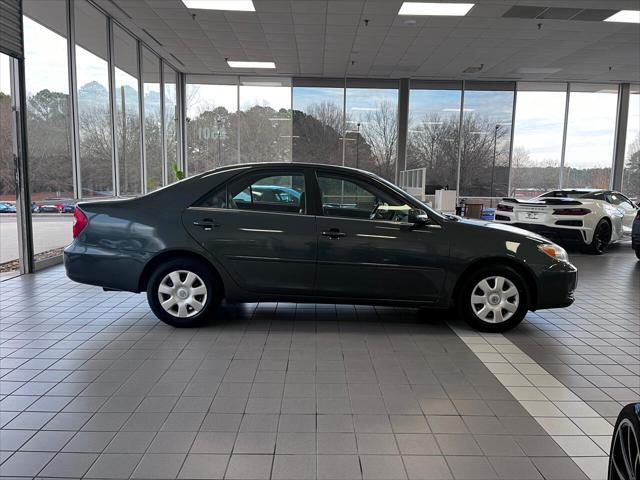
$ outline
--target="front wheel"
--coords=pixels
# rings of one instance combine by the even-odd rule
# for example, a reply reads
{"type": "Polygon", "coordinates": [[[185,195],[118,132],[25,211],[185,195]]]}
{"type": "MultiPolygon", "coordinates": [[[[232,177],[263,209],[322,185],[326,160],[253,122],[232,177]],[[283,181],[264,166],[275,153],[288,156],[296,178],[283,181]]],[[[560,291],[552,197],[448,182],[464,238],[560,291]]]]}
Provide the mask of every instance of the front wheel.
{"type": "Polygon", "coordinates": [[[603,218],[598,223],[596,226],[591,243],[584,245],[584,252],[597,255],[604,253],[611,241],[612,233],[612,229],[611,224],[608,220],[603,218]]]}
{"type": "Polygon", "coordinates": [[[640,477],[640,450],[639,446],[640,432],[640,422],[638,416],[640,413],[640,404],[629,404],[623,408],[618,417],[614,430],[611,446],[609,460],[609,480],[634,480],[640,477]]]}
{"type": "Polygon", "coordinates": [[[636,256],[640,261],[640,245],[638,246],[636,246],[635,251],[636,256]]]}
{"type": "Polygon", "coordinates": [[[504,332],[518,325],[524,318],[528,309],[528,294],[525,282],[519,273],[512,269],[506,267],[494,267],[481,269],[471,275],[462,289],[459,300],[461,313],[465,320],[473,327],[478,330],[488,332],[504,332]]]}
{"type": "Polygon", "coordinates": [[[189,258],[176,258],[159,266],[152,274],[147,285],[147,299],[150,307],[157,318],[166,323],[175,327],[193,327],[201,324],[209,318],[222,299],[222,290],[211,270],[200,262],[189,258]]]}

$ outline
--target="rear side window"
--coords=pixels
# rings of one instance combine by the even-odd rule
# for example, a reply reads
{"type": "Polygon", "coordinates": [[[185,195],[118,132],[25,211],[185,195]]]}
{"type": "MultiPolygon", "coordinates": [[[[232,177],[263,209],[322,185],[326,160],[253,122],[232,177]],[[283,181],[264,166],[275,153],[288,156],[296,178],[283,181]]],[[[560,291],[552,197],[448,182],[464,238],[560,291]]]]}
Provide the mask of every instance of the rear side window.
{"type": "Polygon", "coordinates": [[[265,211],[287,213],[302,214],[306,213],[305,188],[304,176],[302,172],[284,172],[273,175],[269,173],[246,175],[236,180],[231,181],[208,196],[197,205],[201,207],[257,211],[265,211]]]}

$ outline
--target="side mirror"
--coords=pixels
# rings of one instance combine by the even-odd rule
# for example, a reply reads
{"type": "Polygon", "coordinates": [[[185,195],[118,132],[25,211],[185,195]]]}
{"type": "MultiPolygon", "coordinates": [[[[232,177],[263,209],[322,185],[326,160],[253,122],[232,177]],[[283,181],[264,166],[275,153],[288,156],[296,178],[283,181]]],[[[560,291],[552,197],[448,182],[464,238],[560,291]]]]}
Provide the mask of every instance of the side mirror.
{"type": "Polygon", "coordinates": [[[408,222],[417,226],[426,225],[430,223],[430,218],[424,210],[418,209],[411,209],[408,213],[408,222]]]}

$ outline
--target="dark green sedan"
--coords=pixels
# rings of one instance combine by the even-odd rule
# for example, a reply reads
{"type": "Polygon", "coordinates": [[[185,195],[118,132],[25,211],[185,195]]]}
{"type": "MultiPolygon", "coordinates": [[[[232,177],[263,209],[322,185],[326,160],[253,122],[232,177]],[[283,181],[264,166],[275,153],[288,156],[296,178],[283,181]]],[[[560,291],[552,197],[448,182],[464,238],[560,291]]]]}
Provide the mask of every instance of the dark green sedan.
{"type": "Polygon", "coordinates": [[[485,221],[472,221],[438,213],[397,187],[373,174],[355,169],[323,165],[288,163],[263,163],[228,166],[193,177],[135,199],[80,203],[75,210],[74,241],[63,252],[67,275],[74,281],[101,286],[107,289],[147,293],[148,303],[157,317],[168,324],[181,327],[198,325],[214,316],[217,305],[224,299],[229,303],[267,301],[374,304],[457,309],[472,326],[485,331],[504,331],[517,325],[529,310],[569,306],[572,302],[578,274],[562,248],[531,232],[485,221]]]}

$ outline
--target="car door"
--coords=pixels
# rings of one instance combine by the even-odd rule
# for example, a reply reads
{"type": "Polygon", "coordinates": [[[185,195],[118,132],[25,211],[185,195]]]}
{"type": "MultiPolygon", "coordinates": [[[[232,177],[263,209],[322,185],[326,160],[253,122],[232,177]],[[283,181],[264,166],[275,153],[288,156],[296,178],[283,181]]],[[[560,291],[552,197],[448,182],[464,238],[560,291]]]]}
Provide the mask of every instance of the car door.
{"type": "Polygon", "coordinates": [[[623,218],[622,222],[623,226],[623,230],[625,234],[629,234],[631,231],[632,225],[636,216],[638,209],[631,200],[630,200],[624,195],[618,192],[611,192],[611,202],[623,211],[623,218]]]}
{"type": "Polygon", "coordinates": [[[363,175],[337,173],[318,169],[317,176],[321,211],[317,219],[318,241],[318,261],[315,286],[317,295],[350,299],[380,299],[436,302],[441,296],[449,252],[449,244],[442,226],[434,221],[418,228],[407,221],[410,208],[405,199],[383,184],[363,175]]]}
{"type": "Polygon", "coordinates": [[[307,215],[306,200],[307,183],[303,167],[281,169],[265,168],[251,171],[233,179],[216,189],[195,205],[187,209],[183,215],[183,223],[191,235],[206,249],[218,259],[241,287],[247,291],[263,293],[294,294],[312,294],[315,274],[316,254],[316,221],[314,215],[307,215]],[[289,195],[273,195],[279,186],[287,187],[289,195]]]}

